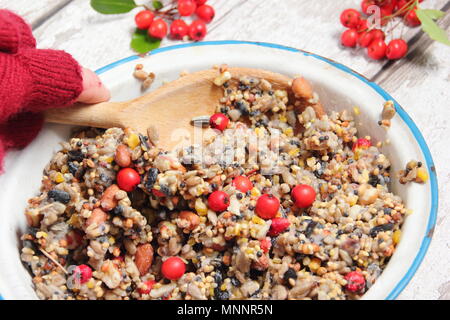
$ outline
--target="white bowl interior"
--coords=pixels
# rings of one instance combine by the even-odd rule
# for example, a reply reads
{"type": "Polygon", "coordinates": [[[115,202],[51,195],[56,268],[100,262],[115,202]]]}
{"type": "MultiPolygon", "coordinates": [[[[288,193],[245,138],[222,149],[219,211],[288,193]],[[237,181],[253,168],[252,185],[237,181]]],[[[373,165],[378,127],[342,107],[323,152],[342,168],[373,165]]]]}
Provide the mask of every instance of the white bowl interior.
{"type": "MultiPolygon", "coordinates": [[[[385,99],[371,87],[359,79],[326,62],[302,53],[251,44],[223,44],[215,45],[191,46],[162,52],[120,64],[102,73],[101,78],[112,91],[112,100],[119,101],[127,100],[141,95],[140,82],[132,76],[136,63],[142,63],[145,69],[153,71],[157,76],[152,88],[156,88],[164,81],[176,79],[181,71],[195,71],[209,68],[214,65],[225,63],[231,66],[236,66],[260,68],[292,76],[301,74],[312,82],[327,110],[350,109],[357,105],[362,112],[357,121],[360,136],[369,135],[376,141],[390,140],[390,144],[383,144],[383,152],[388,155],[392,163],[392,173],[401,170],[409,160],[414,159],[426,163],[425,158],[417,142],[406,123],[397,115],[392,122],[392,127],[387,132],[377,125],[385,99]]],[[[20,261],[20,234],[26,229],[26,222],[23,214],[27,199],[37,194],[40,185],[43,168],[58,148],[59,142],[69,139],[70,126],[48,124],[33,143],[23,150],[10,153],[6,160],[6,173],[0,176],[0,183],[2,191],[0,195],[0,253],[0,294],[6,299],[36,299],[30,276],[20,261]]],[[[412,184],[405,186],[399,184],[397,179],[393,179],[392,188],[414,212],[404,222],[402,240],[388,265],[373,287],[364,295],[365,299],[385,299],[407,272],[419,251],[422,241],[426,234],[431,205],[431,187],[429,183],[424,185],[412,184]]]]}

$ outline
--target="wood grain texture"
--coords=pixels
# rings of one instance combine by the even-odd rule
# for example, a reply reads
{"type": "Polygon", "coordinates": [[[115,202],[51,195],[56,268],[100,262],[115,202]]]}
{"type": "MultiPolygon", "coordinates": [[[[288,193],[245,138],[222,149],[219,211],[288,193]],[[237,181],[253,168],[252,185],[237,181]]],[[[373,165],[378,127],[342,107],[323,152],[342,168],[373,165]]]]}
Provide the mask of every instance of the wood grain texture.
{"type": "Polygon", "coordinates": [[[0,8],[5,8],[13,11],[19,14],[31,24],[33,28],[37,27],[48,18],[54,14],[72,0],[39,0],[35,1],[29,0],[0,0],[0,8]]]}
{"type": "MultiPolygon", "coordinates": [[[[348,7],[358,8],[361,0],[209,0],[216,9],[216,19],[208,26],[209,32],[205,40],[247,40],[279,43],[313,52],[336,60],[377,81],[406,109],[421,130],[432,152],[437,169],[440,192],[439,215],[432,243],[423,263],[410,283],[398,299],[450,299],[450,237],[448,231],[450,227],[450,198],[450,167],[447,138],[450,134],[450,110],[448,106],[450,82],[450,49],[443,45],[429,41],[425,35],[419,36],[420,28],[404,28],[404,36],[412,46],[412,50],[406,59],[396,62],[375,62],[367,59],[361,49],[343,49],[338,45],[340,33],[345,29],[339,24],[339,12],[348,7]]],[[[128,14],[107,16],[96,13],[89,6],[89,0],[73,0],[39,26],[35,31],[39,46],[66,50],[87,67],[95,69],[118,59],[135,54],[129,47],[129,40],[134,27],[133,16],[136,10],[128,14]]],[[[68,0],[42,0],[33,2],[25,0],[0,0],[0,6],[13,9],[25,16],[32,22],[35,15],[52,15],[45,11],[56,2],[61,3],[68,0]],[[34,11],[28,8],[33,5],[34,11]]],[[[450,0],[427,0],[421,4],[429,8],[448,8],[450,0]]],[[[442,24],[448,28],[449,12],[442,24]]],[[[179,43],[164,40],[163,46],[179,43]]]]}

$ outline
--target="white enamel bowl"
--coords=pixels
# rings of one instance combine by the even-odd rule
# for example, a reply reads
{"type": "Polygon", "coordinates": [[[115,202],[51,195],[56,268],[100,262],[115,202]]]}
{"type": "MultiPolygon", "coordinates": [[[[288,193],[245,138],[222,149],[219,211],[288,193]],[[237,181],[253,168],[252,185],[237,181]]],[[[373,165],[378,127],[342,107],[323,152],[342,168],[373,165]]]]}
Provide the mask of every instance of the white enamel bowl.
{"type": "MultiPolygon", "coordinates": [[[[388,132],[377,125],[384,100],[394,100],[384,90],[348,68],[319,56],[290,48],[271,44],[233,41],[195,43],[157,49],[145,58],[135,56],[124,59],[102,68],[97,71],[112,93],[112,99],[118,101],[130,99],[141,95],[140,84],[132,75],[136,63],[142,63],[146,70],[152,70],[157,76],[153,89],[164,81],[176,79],[181,71],[194,71],[209,68],[214,65],[225,63],[231,66],[260,68],[292,76],[300,74],[311,81],[324,104],[325,110],[349,108],[359,106],[361,113],[357,120],[360,134],[372,136],[375,141],[383,141],[390,140],[390,144],[385,144],[382,151],[389,156],[392,163],[392,172],[398,172],[410,159],[421,160],[425,165],[431,179],[423,185],[413,183],[406,186],[399,185],[397,179],[393,179],[392,187],[395,193],[401,196],[414,213],[407,217],[402,229],[403,233],[402,238],[390,262],[375,284],[365,295],[364,299],[394,299],[408,283],[416,271],[428,248],[436,219],[438,198],[437,181],[433,162],[428,148],[419,130],[404,110],[396,103],[397,113],[388,132]]],[[[20,261],[19,252],[19,237],[26,227],[26,223],[23,213],[27,200],[38,192],[43,168],[58,148],[60,142],[69,138],[70,127],[59,125],[46,125],[36,140],[26,149],[8,154],[6,165],[6,173],[0,176],[0,275],[0,293],[4,299],[36,299],[29,274],[20,261]]]]}

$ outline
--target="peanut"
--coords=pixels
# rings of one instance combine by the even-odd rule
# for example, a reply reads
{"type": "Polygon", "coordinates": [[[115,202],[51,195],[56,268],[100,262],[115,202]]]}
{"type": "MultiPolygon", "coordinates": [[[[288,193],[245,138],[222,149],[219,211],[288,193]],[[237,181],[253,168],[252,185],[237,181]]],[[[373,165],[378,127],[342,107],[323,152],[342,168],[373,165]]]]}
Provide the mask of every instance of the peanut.
{"type": "Polygon", "coordinates": [[[131,155],[128,149],[128,147],[122,144],[118,146],[115,153],[115,157],[114,159],[118,166],[119,165],[121,167],[128,167],[131,163],[131,155]]]}
{"type": "Polygon", "coordinates": [[[198,215],[190,211],[181,211],[179,215],[179,220],[180,218],[182,227],[186,229],[185,230],[193,231],[199,224],[200,220],[198,215]]]}
{"type": "Polygon", "coordinates": [[[109,211],[113,209],[117,206],[118,202],[116,198],[115,199],[115,194],[121,189],[115,184],[113,184],[107,188],[103,194],[100,200],[101,207],[107,211],[109,211]]]}
{"type": "Polygon", "coordinates": [[[87,219],[86,224],[87,227],[94,223],[98,226],[102,223],[106,221],[108,217],[106,213],[101,209],[99,208],[97,208],[92,211],[91,216],[87,219]]]}
{"type": "Polygon", "coordinates": [[[292,90],[296,97],[305,99],[307,100],[313,98],[313,90],[310,84],[306,79],[302,77],[297,77],[299,78],[294,79],[292,83],[292,90]]]}
{"type": "Polygon", "coordinates": [[[146,244],[142,244],[138,246],[136,251],[135,258],[135,264],[139,271],[141,276],[147,274],[152,264],[153,260],[154,251],[152,245],[148,243],[146,244]]]}

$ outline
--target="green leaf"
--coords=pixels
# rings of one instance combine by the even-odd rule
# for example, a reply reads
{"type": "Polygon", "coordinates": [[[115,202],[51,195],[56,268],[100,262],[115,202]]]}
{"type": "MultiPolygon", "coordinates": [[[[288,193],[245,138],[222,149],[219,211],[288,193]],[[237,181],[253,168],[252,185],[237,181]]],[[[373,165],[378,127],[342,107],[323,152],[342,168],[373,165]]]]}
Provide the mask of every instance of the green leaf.
{"type": "Polygon", "coordinates": [[[126,13],[137,7],[137,6],[134,1],[135,0],[91,0],[90,4],[93,9],[100,13],[105,14],[113,14],[126,13]]]}
{"type": "Polygon", "coordinates": [[[139,53],[146,53],[150,51],[159,47],[162,40],[158,39],[149,37],[147,33],[147,30],[144,30],[136,29],[132,37],[132,39],[130,45],[132,49],[139,53]]]}
{"type": "Polygon", "coordinates": [[[162,7],[163,9],[163,5],[161,1],[152,1],[152,5],[155,10],[160,10],[162,7]]]}
{"type": "Polygon", "coordinates": [[[425,9],[418,9],[416,12],[417,16],[421,22],[422,30],[428,34],[430,38],[434,40],[450,46],[450,40],[449,40],[445,30],[441,29],[436,23],[435,20],[439,19],[445,15],[445,13],[439,10],[425,9]]]}

